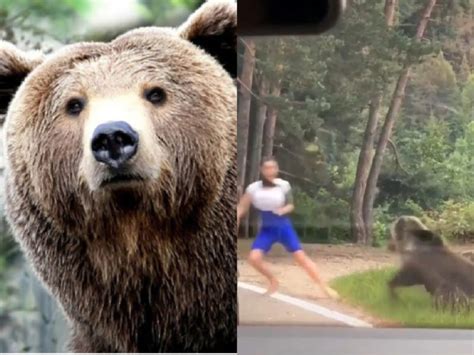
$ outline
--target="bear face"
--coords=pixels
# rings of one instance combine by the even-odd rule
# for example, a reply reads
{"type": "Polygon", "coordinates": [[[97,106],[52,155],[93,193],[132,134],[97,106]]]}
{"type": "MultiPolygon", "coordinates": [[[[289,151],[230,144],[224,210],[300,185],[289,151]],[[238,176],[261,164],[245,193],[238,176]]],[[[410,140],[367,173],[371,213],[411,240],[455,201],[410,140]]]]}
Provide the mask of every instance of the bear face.
{"type": "MultiPolygon", "coordinates": [[[[24,171],[24,184],[32,187],[38,204],[49,210],[49,215],[60,221],[74,207],[87,209],[113,199],[110,195],[125,190],[140,191],[140,198],[135,200],[152,205],[167,218],[193,211],[192,205],[197,201],[201,203],[215,199],[232,158],[232,139],[235,134],[236,94],[229,75],[217,62],[188,40],[179,37],[179,33],[165,29],[141,29],[122,36],[109,44],[95,43],[69,46],[48,58],[30,73],[14,99],[7,117],[7,141],[16,144],[7,146],[8,160],[14,171],[24,171]],[[111,154],[108,140],[131,139],[127,131],[134,135],[133,156],[123,161],[117,158],[104,163],[99,151],[111,154]],[[100,135],[101,126],[104,131],[112,130],[111,137],[100,135]],[[101,149],[93,146],[93,142],[105,144],[101,149]],[[69,201],[70,205],[58,205],[58,201],[69,201]]],[[[120,155],[128,146],[119,143],[115,150],[120,155]]]]}
{"type": "MultiPolygon", "coordinates": [[[[411,252],[425,244],[429,244],[432,236],[427,234],[428,228],[422,223],[420,219],[414,216],[401,216],[391,225],[390,232],[390,240],[388,246],[389,250],[398,252],[399,253],[411,252]]],[[[441,240],[438,236],[436,240],[441,240]]]]}
{"type": "Polygon", "coordinates": [[[235,74],[236,6],[233,1],[209,0],[179,28],[145,28],[133,30],[108,43],[81,43],[67,46],[49,56],[23,52],[7,43],[0,43],[0,112],[7,112],[5,127],[6,177],[6,212],[14,233],[42,281],[58,300],[73,326],[72,350],[85,352],[97,351],[236,351],[236,223],[235,219],[236,177],[236,90],[232,78],[235,74]]]}

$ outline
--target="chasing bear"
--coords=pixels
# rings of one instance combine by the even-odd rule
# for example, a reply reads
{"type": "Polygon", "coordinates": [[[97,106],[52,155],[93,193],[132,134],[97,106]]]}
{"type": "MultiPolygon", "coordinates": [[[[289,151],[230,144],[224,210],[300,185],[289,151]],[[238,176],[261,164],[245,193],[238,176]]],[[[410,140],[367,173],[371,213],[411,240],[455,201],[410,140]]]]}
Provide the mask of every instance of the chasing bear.
{"type": "Polygon", "coordinates": [[[237,312],[236,268],[236,90],[232,80],[236,66],[236,4],[232,1],[212,0],[205,3],[180,28],[144,28],[133,30],[108,43],[82,43],[69,45],[50,55],[23,52],[7,42],[0,43],[0,110],[6,113],[5,132],[7,217],[16,237],[38,276],[60,304],[72,327],[70,350],[78,352],[236,352],[237,312]]]}
{"type": "Polygon", "coordinates": [[[399,253],[401,257],[401,267],[388,284],[392,297],[396,298],[396,288],[420,285],[432,295],[435,306],[444,309],[449,308],[453,311],[458,310],[464,311],[469,309],[474,299],[474,264],[469,260],[451,251],[440,236],[431,231],[417,218],[413,216],[401,216],[392,224],[391,231],[390,249],[399,253]]]}

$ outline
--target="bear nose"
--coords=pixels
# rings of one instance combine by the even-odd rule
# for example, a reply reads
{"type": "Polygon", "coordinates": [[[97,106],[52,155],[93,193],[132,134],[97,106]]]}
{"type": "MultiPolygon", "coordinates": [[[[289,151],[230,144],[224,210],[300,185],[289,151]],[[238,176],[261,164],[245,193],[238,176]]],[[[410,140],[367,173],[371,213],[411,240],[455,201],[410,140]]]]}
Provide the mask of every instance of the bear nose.
{"type": "Polygon", "coordinates": [[[125,162],[126,162],[134,156],[138,148],[139,136],[128,123],[121,121],[116,121],[102,124],[96,127],[92,137],[91,148],[96,161],[104,163],[115,169],[121,168],[125,162]]]}

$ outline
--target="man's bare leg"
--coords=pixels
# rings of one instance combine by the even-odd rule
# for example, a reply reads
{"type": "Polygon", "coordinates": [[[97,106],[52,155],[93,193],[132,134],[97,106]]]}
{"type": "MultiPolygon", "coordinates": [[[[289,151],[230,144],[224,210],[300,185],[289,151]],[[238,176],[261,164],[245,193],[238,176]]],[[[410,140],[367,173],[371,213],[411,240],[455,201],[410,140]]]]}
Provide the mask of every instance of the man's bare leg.
{"type": "Polygon", "coordinates": [[[338,299],[339,297],[338,293],[327,285],[321,278],[315,263],[305,254],[303,250],[299,250],[293,253],[295,261],[305,270],[314,282],[318,284],[318,285],[328,297],[338,299]]]}
{"type": "Polygon", "coordinates": [[[270,284],[265,294],[268,295],[272,294],[276,292],[279,286],[279,284],[275,276],[271,273],[269,269],[263,260],[263,251],[259,250],[252,250],[249,255],[248,260],[251,265],[258,271],[267,278],[270,284]]]}

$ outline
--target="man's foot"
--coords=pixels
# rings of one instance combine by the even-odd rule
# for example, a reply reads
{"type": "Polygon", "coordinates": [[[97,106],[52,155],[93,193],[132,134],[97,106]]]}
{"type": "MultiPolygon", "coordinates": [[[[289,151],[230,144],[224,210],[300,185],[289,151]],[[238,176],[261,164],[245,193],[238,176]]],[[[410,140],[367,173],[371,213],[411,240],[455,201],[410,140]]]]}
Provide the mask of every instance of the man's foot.
{"type": "Polygon", "coordinates": [[[338,293],[333,289],[327,286],[324,289],[325,294],[330,298],[336,300],[340,299],[340,297],[338,293]]]}
{"type": "Polygon", "coordinates": [[[279,287],[279,281],[278,283],[277,279],[272,279],[268,288],[264,295],[267,296],[274,294],[278,289],[279,287]]]}

